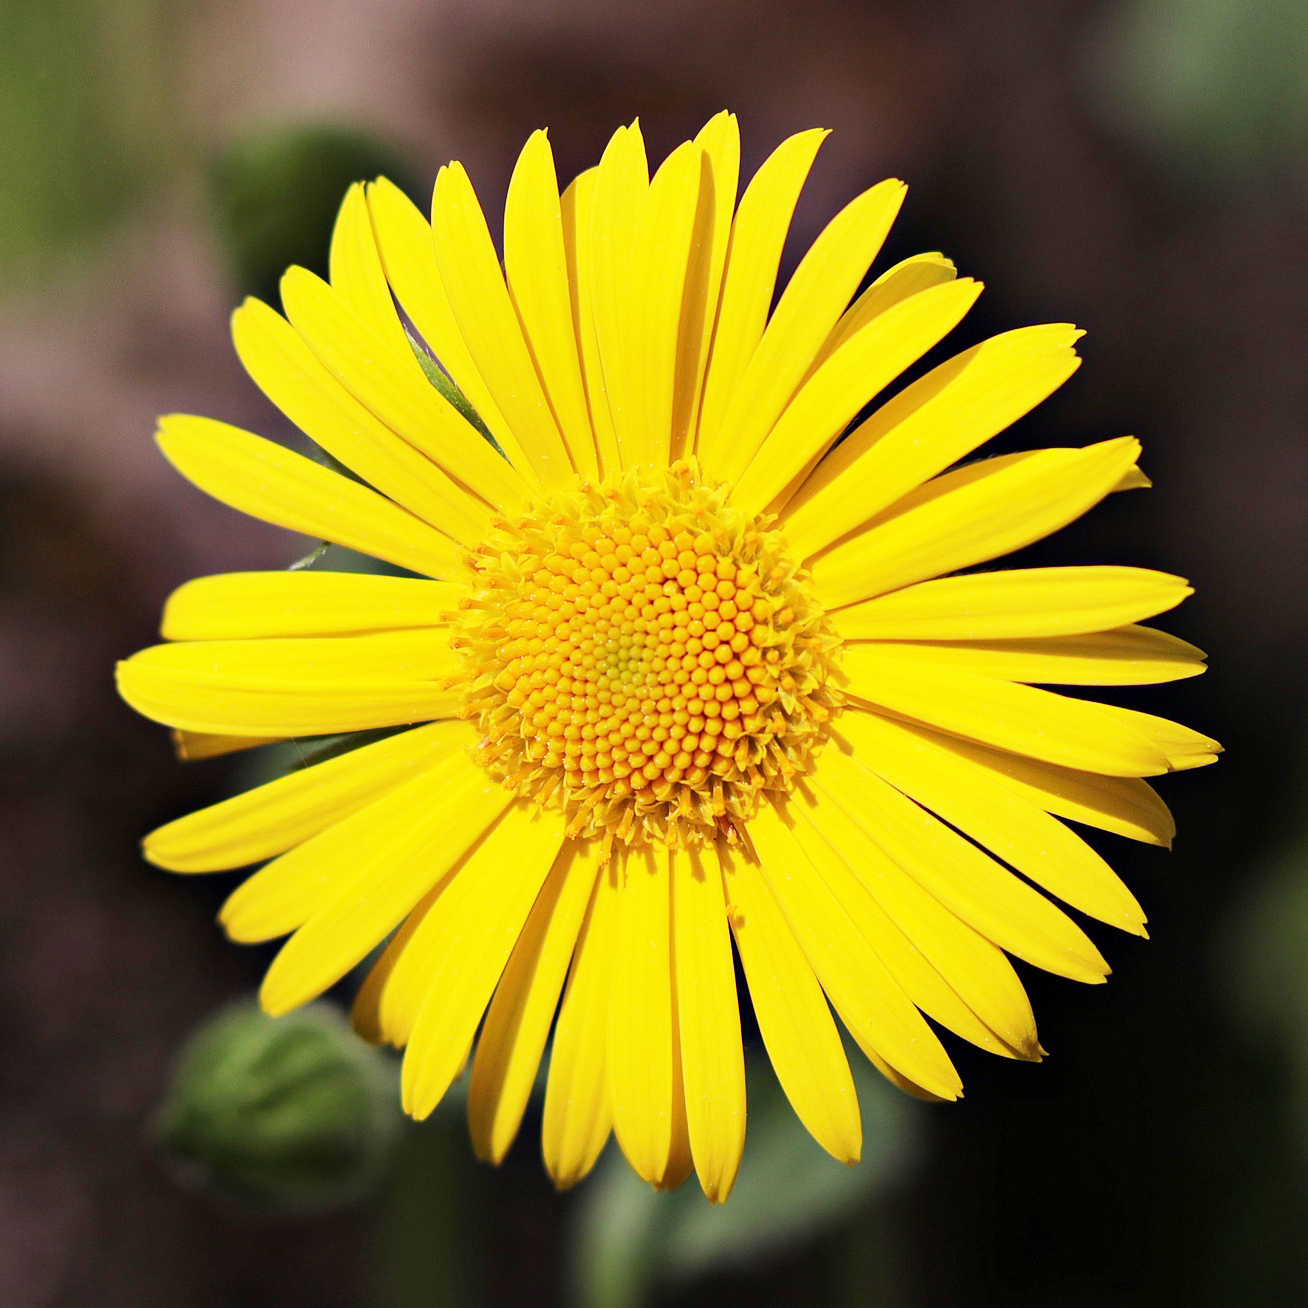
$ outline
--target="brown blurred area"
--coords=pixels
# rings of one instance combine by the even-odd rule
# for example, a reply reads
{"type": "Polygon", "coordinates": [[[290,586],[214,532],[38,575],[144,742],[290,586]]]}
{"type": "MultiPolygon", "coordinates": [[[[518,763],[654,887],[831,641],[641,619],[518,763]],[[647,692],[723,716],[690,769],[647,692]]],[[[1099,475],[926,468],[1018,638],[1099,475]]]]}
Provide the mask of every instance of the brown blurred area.
{"type": "MultiPolygon", "coordinates": [[[[913,1305],[1214,1304],[1308,1299],[1308,1277],[1289,1234],[1264,1225],[1247,1193],[1282,1150],[1281,1068],[1240,1041],[1214,957],[1227,915],[1302,805],[1308,477],[1308,188],[1295,163],[1272,158],[1243,170],[1178,166],[1168,143],[1128,129],[1106,109],[1094,72],[1117,6],[1068,0],[858,4],[850,0],[647,0],[628,6],[590,0],[225,0],[206,6],[75,6],[98,58],[135,61],[138,123],[113,148],[141,152],[135,198],[116,221],[0,299],[0,828],[6,879],[0,971],[5,1056],[0,1081],[0,1305],[96,1307],[368,1304],[369,1212],[276,1224],[235,1217],[172,1185],[144,1135],[173,1055],[188,1031],[226,998],[252,988],[265,956],[223,943],[211,920],[224,888],[168,879],[138,859],[140,833],[231,785],[227,764],[176,765],[164,737],[113,697],[112,662],[154,639],[159,606],[170,588],[195,573],[284,565],[298,543],[209,502],[171,473],[150,442],[155,415],[180,408],[283,436],[286,429],[239,370],[225,328],[237,295],[206,212],[203,161],[248,127],[294,121],[355,122],[395,143],[425,177],[451,156],[464,160],[492,214],[526,134],[547,124],[562,176],[592,164],[614,126],[639,115],[654,156],[664,153],[724,106],[740,115],[747,173],[783,135],[815,124],[833,128],[792,230],[792,260],[838,206],[880,176],[905,177],[910,199],[882,262],[939,247],[990,287],[958,340],[1031,322],[1072,320],[1088,330],[1083,371],[1011,438],[1015,444],[1077,444],[1129,431],[1141,436],[1154,491],[1119,498],[1035,558],[1159,566],[1194,578],[1199,594],[1163,624],[1210,650],[1212,673],[1138,702],[1217,734],[1230,752],[1217,769],[1163,783],[1181,827],[1175,852],[1110,850],[1151,916],[1151,944],[1096,935],[1118,975],[1096,992],[1028,974],[1050,1060],[1035,1070],[959,1054],[969,1098],[931,1115],[928,1164],[894,1219],[913,1305]]],[[[433,1286],[431,1302],[556,1303],[561,1215],[527,1139],[502,1174],[472,1173],[484,1280],[467,1301],[433,1286]]],[[[820,1249],[689,1290],[680,1303],[826,1303],[820,1249]]],[[[1302,1177],[1277,1190],[1281,1219],[1308,1211],[1302,1177]]],[[[36,0],[14,0],[7,23],[35,22],[36,0]]]]}

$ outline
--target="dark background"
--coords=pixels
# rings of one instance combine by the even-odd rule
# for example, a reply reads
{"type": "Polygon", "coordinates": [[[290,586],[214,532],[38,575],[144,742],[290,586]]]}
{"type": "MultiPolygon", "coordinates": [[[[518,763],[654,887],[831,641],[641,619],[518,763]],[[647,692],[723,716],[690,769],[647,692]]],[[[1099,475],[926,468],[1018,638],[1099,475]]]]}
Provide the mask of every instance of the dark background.
{"type": "MultiPolygon", "coordinates": [[[[111,662],[150,641],[166,591],[195,573],[283,565],[298,549],[282,534],[209,503],[172,475],[150,442],[154,416],[177,408],[284,433],[240,369],[225,335],[228,310],[266,271],[241,215],[260,211],[307,126],[362,132],[423,190],[443,160],[462,158],[493,214],[527,133],[548,124],[563,177],[594,162],[613,127],[637,114],[658,157],[724,106],[740,115],[746,175],[785,134],[816,124],[833,128],[797,214],[787,266],[840,204],[881,176],[905,177],[911,194],[882,262],[938,248],[990,287],[951,347],[1027,322],[1072,320],[1086,329],[1085,366],[1062,392],[997,445],[1078,444],[1133,431],[1156,489],[1119,497],[1030,557],[1038,561],[1143,563],[1192,577],[1199,594],[1163,624],[1211,652],[1211,674],[1130,699],[1223,739],[1228,753],[1217,767],[1161,783],[1181,827],[1174,853],[1101,841],[1149,913],[1151,942],[1094,931],[1116,974],[1094,990],[1026,971],[1050,1059],[1038,1068],[999,1062],[954,1044],[968,1097],[953,1107],[912,1106],[913,1158],[897,1180],[805,1237],[660,1293],[675,1303],[1085,1306],[1308,1302],[1308,838],[1303,647],[1308,633],[1308,238],[1308,6],[1229,0],[906,2],[691,0],[226,0],[198,7],[152,0],[9,0],[0,10],[0,912],[0,1304],[81,1308],[569,1303],[569,1268],[588,1253],[583,1197],[555,1198],[528,1137],[500,1173],[476,1167],[460,1134],[414,1136],[397,1176],[375,1201],[325,1218],[259,1219],[174,1185],[146,1133],[177,1048],[215,1008],[254,986],[267,955],[226,945],[210,920],[225,887],[170,879],[139,862],[135,842],[151,825],[232,788],[232,764],[177,765],[162,731],[137,719],[111,694],[111,662]]],[[[308,215],[297,238],[317,257],[308,215]]]]}

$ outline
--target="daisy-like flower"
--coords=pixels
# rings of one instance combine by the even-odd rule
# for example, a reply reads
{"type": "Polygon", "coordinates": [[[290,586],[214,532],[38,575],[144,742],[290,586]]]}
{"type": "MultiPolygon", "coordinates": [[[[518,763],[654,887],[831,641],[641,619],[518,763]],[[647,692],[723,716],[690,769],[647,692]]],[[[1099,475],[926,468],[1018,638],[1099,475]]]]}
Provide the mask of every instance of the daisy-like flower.
{"type": "Polygon", "coordinates": [[[1006,1058],[1040,1058],[1030,1005],[1008,955],[1075,981],[1101,982],[1109,968],[1084,931],[1051,900],[1140,936],[1145,918],[1131,893],[1067,821],[1166,846],[1174,825],[1145,778],[1213,761],[1216,742],[1159,717],[1038,687],[1162,682],[1201,671],[1199,650],[1140,623],[1190,593],[1180,578],[1127,566],[975,570],[1065,525],[1114,491],[1146,485],[1131,437],[957,464],[1059,387],[1078,367],[1072,326],[1031,326],[978,343],[902,387],[849,431],[863,409],[959,323],[982,289],[938,253],[903,260],[857,293],[905,195],[887,180],[855,198],[824,228],[769,313],[789,220],[823,132],[785,140],[737,198],[739,147],[735,118],[722,114],[650,173],[638,128],[618,130],[599,163],[560,193],[546,134],[528,140],[507,191],[502,261],[464,169],[452,163],[437,176],[430,223],[387,181],[350,190],[331,243],[329,282],[293,267],[281,283],[284,315],[253,299],[234,314],[236,351],[264,394],[353,478],[225,423],[184,415],[161,420],[160,446],[185,477],[234,509],[387,561],[407,575],[301,571],[219,575],[184,584],[166,604],[162,643],[120,664],[120,692],[194,756],[342,733],[354,747],[159,829],[144,842],[151,862],[190,874],[262,864],[226,901],[220,921],[237,942],[285,941],[261,988],[266,1010],[283,1014],[330,988],[387,940],[354,1004],[359,1031],[405,1049],[401,1093],[411,1115],[428,1116],[471,1057],[467,1105],[476,1152],[498,1162],[516,1135],[552,1029],[543,1123],[544,1162],[560,1187],[584,1177],[613,1131],[636,1172],[659,1188],[695,1172],[711,1200],[728,1196],[743,1147],[746,1107],[734,949],[772,1065],[797,1114],[820,1145],[847,1163],[860,1156],[860,1116],[836,1015],[875,1067],[908,1092],[950,1101],[962,1088],[936,1026],[1006,1058]]]}

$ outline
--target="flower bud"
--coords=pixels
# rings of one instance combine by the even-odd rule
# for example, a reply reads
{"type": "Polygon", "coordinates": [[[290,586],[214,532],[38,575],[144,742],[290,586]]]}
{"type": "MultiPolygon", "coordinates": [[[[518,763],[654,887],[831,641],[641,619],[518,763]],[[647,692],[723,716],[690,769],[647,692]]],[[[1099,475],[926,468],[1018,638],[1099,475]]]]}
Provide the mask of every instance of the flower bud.
{"type": "Polygon", "coordinates": [[[170,1089],[156,1121],[156,1134],[182,1180],[251,1208],[281,1212],[331,1209],[363,1197],[381,1176],[399,1123],[393,1071],[385,1056],[358,1040],[339,1011],[322,1003],[274,1020],[248,1003],[221,1012],[200,1028],[178,1060],[170,1089]]]}

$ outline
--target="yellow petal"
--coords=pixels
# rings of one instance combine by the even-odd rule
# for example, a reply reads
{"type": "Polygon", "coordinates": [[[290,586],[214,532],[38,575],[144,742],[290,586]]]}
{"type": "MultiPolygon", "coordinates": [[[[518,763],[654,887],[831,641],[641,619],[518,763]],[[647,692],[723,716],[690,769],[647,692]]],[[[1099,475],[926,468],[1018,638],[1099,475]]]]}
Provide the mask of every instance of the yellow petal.
{"type": "Polygon", "coordinates": [[[691,1148],[683,1071],[683,1063],[677,1011],[677,998],[674,990],[673,1017],[673,1091],[670,1117],[671,1137],[668,1162],[654,1186],[657,1191],[673,1191],[686,1181],[694,1169],[694,1160],[691,1148]]]}
{"type": "Polygon", "coordinates": [[[958,272],[953,262],[937,252],[909,257],[886,270],[861,294],[841,317],[814,361],[814,370],[841,346],[871,321],[899,303],[926,290],[954,280],[958,272]]]}
{"type": "MultiPolygon", "coordinates": [[[[453,779],[460,780],[471,771],[470,761],[460,755],[476,741],[475,732],[466,723],[451,724],[451,741],[456,747],[427,767],[273,860],[248,877],[230,894],[218,916],[229,937],[241,943],[259,943],[291,933],[332,902],[343,889],[362,885],[358,866],[361,860],[373,866],[368,851],[374,843],[402,835],[388,826],[397,817],[403,826],[407,817],[453,779]]],[[[440,879],[439,871],[418,890],[415,901],[440,879]]],[[[425,839],[419,830],[416,840],[425,839]]]]}
{"type": "Polygon", "coordinates": [[[688,141],[671,154],[652,179],[632,246],[631,262],[623,296],[623,353],[629,409],[628,420],[618,435],[623,466],[665,466],[670,462],[678,364],[678,341],[686,292],[687,271],[698,211],[711,200],[711,178],[707,176],[701,149],[688,141]]]}
{"type": "Polygon", "coordinates": [[[816,593],[832,609],[1007,553],[1061,529],[1112,492],[1139,455],[1139,443],[1130,437],[1103,442],[1084,449],[1048,449],[984,461],[942,476],[908,497],[867,529],[818,557],[811,566],[816,593]]]}
{"type": "Polygon", "coordinates": [[[708,180],[708,193],[699,208],[686,279],[686,298],[683,306],[673,419],[672,459],[684,458],[695,451],[703,391],[720,297],[739,180],[740,142],[737,120],[733,114],[721,112],[708,122],[694,141],[703,150],[708,180]]]}
{"type": "Polygon", "coordinates": [[[457,750],[467,748],[471,729],[463,722],[441,722],[410,730],[299,770],[164,825],[145,838],[143,848],[146,859],[173,872],[208,872],[243,866],[278,855],[312,837],[457,750]]]}
{"type": "Polygon", "coordinates": [[[382,1022],[381,999],[410,939],[447,884],[448,877],[438,882],[405,917],[367,973],[351,1007],[351,1020],[356,1033],[373,1045],[378,1045],[389,1042],[389,1035],[382,1022]]]}
{"type": "Polygon", "coordinates": [[[451,716],[460,704],[460,692],[444,684],[456,668],[441,629],[322,639],[194,642],[150,647],[117,665],[118,688],[124,699],[141,713],[157,721],[189,731],[285,738],[408,724],[451,716]]]}
{"type": "Polygon", "coordinates": [[[633,1169],[650,1184],[659,1184],[667,1171],[672,1149],[673,1053],[673,987],[671,949],[671,900],[667,856],[661,851],[632,849],[624,855],[615,953],[612,974],[608,1041],[610,1090],[616,1136],[633,1169]]]}
{"type": "Polygon", "coordinates": [[[214,498],[242,512],[287,529],[349,547],[416,572],[434,576],[451,575],[459,566],[455,542],[373,491],[280,446],[227,424],[188,415],[171,415],[161,419],[157,440],[163,453],[182,475],[214,498]]]}
{"type": "MultiPolygon", "coordinates": [[[[932,1019],[979,1047],[1004,1056],[1037,1056],[1033,1039],[1014,1047],[969,1005],[967,992],[956,989],[936,965],[930,951],[911,938],[869,890],[866,883],[880,870],[875,855],[866,849],[867,841],[841,840],[839,810],[797,790],[786,810],[791,834],[833,900],[910,1001],[932,1019]]],[[[846,821],[846,838],[852,825],[846,821]]]]}
{"type": "Polygon", "coordinates": [[[592,319],[610,416],[621,461],[632,442],[633,404],[625,327],[627,290],[636,235],[648,194],[648,167],[642,138],[637,125],[615,131],[598,165],[587,214],[590,224],[577,248],[589,256],[588,278],[592,319]]]}
{"type": "Polygon", "coordinates": [[[1098,703],[955,669],[945,675],[879,645],[847,646],[842,663],[852,678],[850,691],[858,699],[968,739],[1071,768],[1125,777],[1149,776],[1211,762],[1221,747],[1213,740],[1176,723],[1112,705],[1098,703]]]}
{"type": "Polygon", "coordinates": [[[759,857],[762,875],[838,1015],[861,1047],[869,1047],[906,1076],[930,1092],[951,1100],[961,1092],[961,1083],[940,1042],[890,972],[855,927],[790,832],[788,820],[766,801],[749,821],[749,837],[759,857]]]}
{"type": "Polygon", "coordinates": [[[405,952],[414,957],[415,972],[423,977],[424,996],[408,1044],[402,1071],[402,1093],[405,1109],[419,1120],[431,1114],[462,1067],[470,1044],[526,920],[563,843],[565,816],[518,800],[482,840],[414,933],[405,952]]]}
{"type": "Polygon", "coordinates": [[[771,304],[782,251],[798,196],[827,131],[814,129],[789,137],[767,159],[748,184],[733,221],[703,395],[697,449],[702,461],[712,462],[718,451],[723,419],[762,336],[771,304]]]}
{"type": "MultiPolygon", "coordinates": [[[[232,316],[232,335],[240,360],[256,384],[283,413],[333,458],[356,473],[364,481],[418,517],[468,544],[483,536],[491,518],[486,504],[471,496],[360,404],[323,365],[296,330],[269,306],[249,298],[232,316]]],[[[283,280],[283,295],[294,298],[287,290],[300,280],[289,273],[283,280]]]]}
{"type": "Polygon", "coordinates": [[[823,798],[837,805],[896,863],[947,908],[995,944],[1027,962],[1075,981],[1101,982],[1108,973],[1108,966],[1086,935],[1054,905],[864,766],[838,749],[826,749],[813,776],[813,786],[823,798]]]}
{"type": "Polygon", "coordinates": [[[430,223],[406,195],[386,179],[381,178],[367,187],[368,204],[386,276],[397,299],[431,353],[461,391],[515,467],[526,470],[530,464],[474,364],[456,322],[440,278],[430,223]]]}
{"type": "Polygon", "coordinates": [[[406,337],[398,345],[378,334],[329,285],[302,268],[292,268],[281,281],[282,299],[290,321],[319,362],[374,418],[436,466],[425,475],[443,484],[448,475],[462,490],[474,492],[485,503],[509,513],[524,506],[530,490],[520,475],[430,383],[406,337]]]}
{"type": "Polygon", "coordinates": [[[588,1175],[610,1135],[612,1118],[608,1071],[608,1032],[619,896],[615,867],[612,863],[599,874],[572,964],[553,1039],[543,1115],[542,1144],[545,1165],[555,1185],[566,1191],[588,1175]]]}
{"type": "Polygon", "coordinates": [[[791,399],[879,249],[902,202],[906,189],[900,181],[885,181],[851,201],[824,229],[802,260],[777,305],[717,429],[702,456],[709,474],[730,482],[738,479],[791,399]]]}
{"type": "Polygon", "coordinates": [[[265,867],[245,885],[260,883],[257,891],[238,892],[224,907],[222,920],[234,938],[267,937],[309,908],[311,913],[279,951],[259,991],[264,1009],[276,1016],[316,997],[358,963],[385,937],[496,819],[509,801],[509,795],[464,757],[454,756],[265,867]]]}
{"type": "Polygon", "coordinates": [[[621,467],[596,326],[595,287],[596,255],[592,248],[592,211],[597,171],[593,168],[581,174],[567,187],[560,200],[567,265],[588,407],[595,440],[600,476],[607,476],[621,467]]]}
{"type": "Polygon", "coordinates": [[[550,146],[545,131],[534,132],[520,154],[509,184],[504,217],[504,267],[510,293],[553,410],[579,475],[591,478],[598,476],[596,449],[583,381],[567,260],[557,178],[550,146]]]}
{"type": "Polygon", "coordinates": [[[468,1091],[468,1122],[477,1157],[497,1164],[503,1159],[518,1132],[535,1080],[566,976],[599,871],[598,844],[566,843],[540,892],[495,991],[477,1046],[468,1091]]]}
{"type": "Polygon", "coordinates": [[[869,703],[972,740],[1072,768],[1120,776],[1153,776],[1167,771],[1170,763],[1163,743],[1126,710],[957,670],[945,677],[874,645],[847,647],[841,664],[850,668],[851,693],[869,703]]]}
{"type": "Polygon", "coordinates": [[[506,286],[497,255],[476,196],[462,165],[454,162],[440,169],[433,196],[433,233],[440,276],[455,319],[472,360],[541,484],[559,488],[570,484],[576,473],[543,389],[506,286]]]}
{"type": "Polygon", "coordinates": [[[861,424],[815,468],[784,509],[785,530],[792,549],[803,557],[835,541],[997,434],[1047,397],[1075,371],[1079,362],[1072,346],[1082,333],[1065,324],[1022,328],[990,339],[945,362],[903,390],[861,424]]]}
{"type": "Polygon", "coordinates": [[[1167,807],[1146,782],[1136,778],[1111,777],[1061,767],[937,732],[918,724],[900,722],[903,727],[923,736],[937,747],[958,754],[1048,813],[1136,840],[1170,847],[1176,826],[1167,807]]]}
{"type": "MultiPolygon", "coordinates": [[[[836,868],[836,885],[851,874],[887,917],[980,1021],[982,1029],[962,1018],[960,1034],[995,1052],[1033,1058],[1040,1056],[1035,1021],[1024,987],[1003,951],[958,917],[902,869],[852,818],[823,794],[797,789],[793,800],[798,813],[807,819],[808,827],[838,854],[842,866],[836,868]],[[1003,1043],[997,1046],[987,1033],[1003,1043]]],[[[858,894],[845,884],[843,898],[857,906],[858,894]]],[[[881,931],[880,926],[868,917],[868,930],[881,931]]],[[[938,988],[926,978],[938,1002],[938,988]]],[[[797,834],[805,838],[801,824],[796,823],[797,834]]]]}
{"type": "Polygon", "coordinates": [[[756,866],[746,858],[723,854],[730,921],[763,1042],[780,1084],[801,1122],[819,1144],[839,1161],[852,1165],[861,1155],[862,1132],[857,1098],[842,1042],[817,979],[756,866]]]}
{"type": "Polygon", "coordinates": [[[348,190],[335,223],[329,249],[329,277],[332,288],[363,322],[394,351],[412,356],[405,330],[397,314],[378,250],[363,183],[355,183],[348,190]]]}
{"type": "Polygon", "coordinates": [[[895,656],[924,670],[935,670],[945,677],[957,671],[1007,680],[1050,685],[1130,685],[1158,683],[1194,676],[1204,671],[1203,652],[1180,639],[1150,628],[1134,625],[1109,631],[1079,635],[996,641],[943,641],[925,642],[891,641],[847,645],[843,666],[853,681],[857,682],[860,651],[869,648],[895,656]]]}
{"type": "Polygon", "coordinates": [[[925,581],[839,611],[833,618],[839,632],[845,639],[926,640],[987,640],[1046,637],[1104,631],[1155,616],[1177,605],[1193,591],[1183,579],[1164,573],[1134,567],[1091,566],[1038,568],[963,575],[925,581]]]}
{"type": "Polygon", "coordinates": [[[834,351],[800,388],[732,488],[731,501],[744,512],[757,514],[820,457],[862,407],[955,326],[974,303],[982,287],[970,279],[944,283],[901,302],[870,320],[834,351]]]}
{"type": "Polygon", "coordinates": [[[842,715],[838,729],[861,760],[891,784],[1058,898],[1091,916],[1138,935],[1144,935],[1145,918],[1139,904],[1104,860],[1063,824],[989,774],[948,750],[934,746],[926,734],[871,713],[852,712],[842,715]]]}
{"type": "Polygon", "coordinates": [[[743,1148],[746,1120],[745,1078],[738,1007],[722,874],[716,848],[670,852],[673,901],[673,948],[681,1057],[690,1146],[702,1189],[711,1202],[724,1203],[732,1188],[743,1148]]]}
{"type": "Polygon", "coordinates": [[[444,624],[444,615],[456,606],[464,588],[436,581],[367,574],[302,571],[232,573],[195,579],[179,587],[166,602],[160,631],[167,641],[193,641],[345,634],[444,624]]]}

